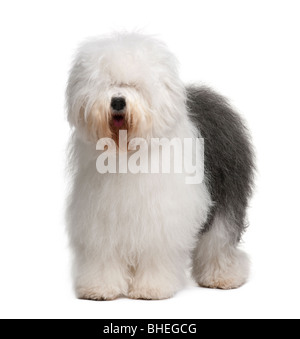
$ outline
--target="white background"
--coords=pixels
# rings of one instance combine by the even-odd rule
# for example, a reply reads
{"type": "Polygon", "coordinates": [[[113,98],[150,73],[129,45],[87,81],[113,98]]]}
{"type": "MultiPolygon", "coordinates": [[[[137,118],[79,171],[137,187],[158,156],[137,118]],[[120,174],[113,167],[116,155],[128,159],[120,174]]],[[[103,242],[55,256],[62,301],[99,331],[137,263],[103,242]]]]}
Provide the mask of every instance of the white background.
{"type": "Polygon", "coordinates": [[[257,318],[300,317],[300,224],[299,220],[300,186],[299,182],[300,166],[300,96],[299,1],[239,1],[162,0],[140,1],[124,0],[90,1],[14,1],[0,1],[0,85],[1,101],[0,138],[1,144],[0,209],[0,317],[108,318],[257,318]],[[245,116],[252,134],[257,153],[257,168],[256,191],[249,210],[250,227],[244,238],[244,247],[252,259],[252,276],[248,284],[240,289],[232,291],[211,290],[191,287],[180,292],[172,299],[164,301],[139,301],[123,299],[111,302],[93,302],[76,300],[73,295],[70,278],[70,261],[63,216],[65,191],[64,152],[69,133],[64,111],[64,93],[68,69],[76,46],[83,38],[121,29],[141,29],[146,33],[157,34],[177,56],[181,64],[180,73],[185,82],[200,81],[211,86],[230,98],[231,102],[245,116]]]}

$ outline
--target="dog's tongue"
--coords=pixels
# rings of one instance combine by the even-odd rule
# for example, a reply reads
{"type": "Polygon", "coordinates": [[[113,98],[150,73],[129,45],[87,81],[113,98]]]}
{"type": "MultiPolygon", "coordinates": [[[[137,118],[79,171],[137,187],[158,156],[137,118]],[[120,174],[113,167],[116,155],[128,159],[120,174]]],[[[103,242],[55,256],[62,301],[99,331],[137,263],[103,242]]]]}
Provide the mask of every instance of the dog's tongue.
{"type": "Polygon", "coordinates": [[[121,128],[124,122],[124,118],[122,117],[116,117],[113,119],[113,123],[116,128],[121,128]]]}

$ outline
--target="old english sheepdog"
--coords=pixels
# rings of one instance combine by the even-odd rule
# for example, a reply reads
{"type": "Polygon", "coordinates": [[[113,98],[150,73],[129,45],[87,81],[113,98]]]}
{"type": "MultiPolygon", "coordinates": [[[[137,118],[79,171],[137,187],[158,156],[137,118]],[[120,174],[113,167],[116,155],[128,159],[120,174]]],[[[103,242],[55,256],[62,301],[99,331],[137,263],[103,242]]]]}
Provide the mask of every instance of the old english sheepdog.
{"type": "MultiPolygon", "coordinates": [[[[189,272],[200,286],[212,288],[229,289],[237,288],[246,282],[249,270],[248,256],[238,248],[245,226],[246,208],[252,191],[253,175],[253,153],[247,130],[242,120],[223,97],[206,87],[185,86],[179,78],[176,60],[163,43],[153,37],[135,33],[123,33],[89,40],[80,46],[71,69],[66,93],[67,99],[68,120],[72,129],[69,151],[69,168],[72,183],[67,206],[67,227],[74,259],[73,264],[74,287],[78,298],[97,300],[110,300],[122,296],[137,299],[162,299],[170,297],[186,283],[189,272]],[[133,140],[142,138],[148,142],[153,139],[183,140],[204,138],[204,179],[195,184],[187,184],[186,171],[165,173],[125,172],[118,167],[116,172],[99,173],[96,164],[98,158],[108,147],[99,152],[98,141],[110,139],[115,141],[118,155],[125,151],[127,161],[135,151],[129,148],[121,151],[118,138],[121,131],[127,133],[128,144],[133,140]]],[[[197,148],[193,146],[189,157],[194,159],[197,148]]],[[[136,148],[140,155],[142,149],[136,148]]]]}

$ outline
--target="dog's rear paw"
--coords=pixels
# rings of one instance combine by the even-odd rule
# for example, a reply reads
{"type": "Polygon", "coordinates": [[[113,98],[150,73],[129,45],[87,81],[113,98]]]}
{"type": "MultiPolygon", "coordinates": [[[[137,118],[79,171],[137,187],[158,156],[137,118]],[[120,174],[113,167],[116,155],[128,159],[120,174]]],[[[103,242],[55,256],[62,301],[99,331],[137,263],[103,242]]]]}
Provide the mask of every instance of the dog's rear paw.
{"type": "Polygon", "coordinates": [[[199,286],[209,288],[216,289],[220,289],[227,290],[239,288],[241,286],[246,282],[246,278],[235,276],[229,276],[223,275],[225,276],[214,276],[210,278],[208,277],[199,280],[198,282],[199,286]]]}
{"type": "Polygon", "coordinates": [[[113,300],[117,298],[122,295],[121,291],[117,289],[112,288],[94,287],[79,287],[77,288],[76,289],[76,294],[78,299],[93,300],[98,301],[113,300]]]}
{"type": "Polygon", "coordinates": [[[238,249],[235,249],[231,251],[230,255],[223,253],[225,254],[216,258],[202,262],[200,260],[200,264],[193,269],[193,274],[196,281],[200,286],[205,287],[217,289],[222,289],[226,290],[231,289],[235,289],[241,286],[246,283],[249,273],[249,260],[246,254],[238,249]]]}

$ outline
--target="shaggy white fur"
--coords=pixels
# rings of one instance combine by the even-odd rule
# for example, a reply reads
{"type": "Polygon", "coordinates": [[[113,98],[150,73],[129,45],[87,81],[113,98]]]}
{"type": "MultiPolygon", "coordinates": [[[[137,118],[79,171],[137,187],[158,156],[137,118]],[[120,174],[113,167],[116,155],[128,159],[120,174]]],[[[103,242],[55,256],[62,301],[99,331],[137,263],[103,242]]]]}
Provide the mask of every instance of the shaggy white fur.
{"type": "MultiPolygon", "coordinates": [[[[119,96],[126,98],[126,128],[130,139],[135,137],[152,138],[197,138],[199,134],[189,119],[185,103],[186,95],[184,86],[178,77],[176,60],[163,44],[155,39],[138,34],[123,34],[110,37],[90,40],[81,45],[75,59],[70,75],[67,91],[68,119],[73,129],[70,145],[69,167],[72,180],[72,187],[68,201],[67,216],[68,231],[74,255],[74,285],[78,298],[102,300],[114,299],[123,294],[132,298],[155,299],[168,298],[184,285],[186,279],[185,272],[191,263],[191,253],[196,245],[201,227],[205,222],[211,206],[211,198],[205,183],[197,185],[187,185],[184,179],[186,174],[99,174],[96,169],[96,160],[99,153],[96,149],[96,144],[99,138],[108,137],[116,138],[117,132],[112,126],[111,101],[112,97],[119,96]]],[[[223,286],[218,282],[222,280],[222,270],[217,270],[220,274],[216,277],[214,262],[209,255],[206,265],[212,264],[212,268],[202,265],[204,271],[197,274],[200,283],[206,286],[219,287],[233,287],[240,284],[244,278],[239,278],[230,285],[231,273],[223,286]]],[[[197,257],[204,251],[204,257],[214,249],[206,250],[201,246],[210,233],[200,242],[197,257]]],[[[235,263],[235,253],[229,251],[226,268],[231,257],[235,263]]],[[[218,241],[209,240],[208,244],[219,246],[218,241]]]]}

